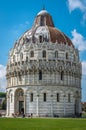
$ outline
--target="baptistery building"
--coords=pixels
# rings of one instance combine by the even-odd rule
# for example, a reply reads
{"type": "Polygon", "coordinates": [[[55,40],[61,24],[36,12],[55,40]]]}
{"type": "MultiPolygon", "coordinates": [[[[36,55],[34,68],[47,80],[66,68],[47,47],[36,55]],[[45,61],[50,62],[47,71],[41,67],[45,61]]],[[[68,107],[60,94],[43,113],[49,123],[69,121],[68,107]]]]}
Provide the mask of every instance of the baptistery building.
{"type": "Polygon", "coordinates": [[[32,28],[28,30],[15,42],[14,46],[9,52],[9,56],[7,66],[7,71],[6,75],[7,81],[7,116],[12,116],[12,115],[17,113],[21,114],[22,112],[26,116],[33,114],[33,116],[44,117],[54,117],[58,116],[60,117],[69,116],[80,115],[81,111],[81,84],[82,68],[79,56],[79,51],[77,50],[68,36],[54,26],[54,23],[51,15],[45,10],[41,10],[37,15],[35,18],[32,28]]]}

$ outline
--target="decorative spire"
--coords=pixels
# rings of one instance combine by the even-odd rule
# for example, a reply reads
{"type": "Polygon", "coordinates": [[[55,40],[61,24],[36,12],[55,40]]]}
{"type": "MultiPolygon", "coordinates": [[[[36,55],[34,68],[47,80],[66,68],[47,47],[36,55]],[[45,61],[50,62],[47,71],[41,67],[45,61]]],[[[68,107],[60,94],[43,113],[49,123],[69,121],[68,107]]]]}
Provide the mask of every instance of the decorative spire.
{"type": "Polygon", "coordinates": [[[45,6],[44,4],[42,10],[45,10],[45,6]]]}
{"type": "Polygon", "coordinates": [[[45,0],[42,0],[42,10],[45,10],[45,0]]]}

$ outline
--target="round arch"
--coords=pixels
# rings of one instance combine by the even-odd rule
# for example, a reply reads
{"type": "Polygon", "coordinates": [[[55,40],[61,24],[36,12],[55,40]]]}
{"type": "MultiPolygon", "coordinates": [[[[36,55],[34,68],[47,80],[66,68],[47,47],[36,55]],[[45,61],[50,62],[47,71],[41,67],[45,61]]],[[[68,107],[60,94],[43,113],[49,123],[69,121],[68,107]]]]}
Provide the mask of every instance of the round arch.
{"type": "Polygon", "coordinates": [[[24,114],[24,90],[21,88],[19,88],[15,90],[15,113],[20,114],[18,115],[24,114]]]}

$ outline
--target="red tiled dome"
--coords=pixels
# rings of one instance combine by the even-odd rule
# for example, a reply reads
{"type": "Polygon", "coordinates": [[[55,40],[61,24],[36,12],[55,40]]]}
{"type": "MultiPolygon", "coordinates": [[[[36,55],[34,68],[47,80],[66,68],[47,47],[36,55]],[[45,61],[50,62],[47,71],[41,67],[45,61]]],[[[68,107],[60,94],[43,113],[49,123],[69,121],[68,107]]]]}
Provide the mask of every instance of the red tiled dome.
{"type": "Polygon", "coordinates": [[[46,27],[46,25],[50,34],[50,41],[53,43],[58,42],[59,43],[68,44],[69,46],[72,45],[73,47],[73,44],[71,40],[62,32],[54,27],[54,25],[51,15],[45,10],[41,10],[37,15],[34,23],[34,27],[35,27],[39,26],[37,27],[44,26],[46,27]]]}
{"type": "Polygon", "coordinates": [[[73,46],[72,42],[64,33],[57,29],[53,27],[48,27],[50,33],[50,37],[53,44],[54,43],[57,41],[59,43],[68,44],[69,46],[72,45],[73,46]]]}
{"type": "Polygon", "coordinates": [[[23,44],[28,42],[29,43],[31,42],[34,43],[42,41],[41,42],[47,41],[45,42],[50,42],[54,43],[57,42],[59,44],[65,44],[69,46],[73,46],[74,47],[73,43],[72,42],[64,33],[59,30],[60,29],[55,28],[51,15],[45,10],[41,10],[37,15],[35,19],[34,24],[32,28],[26,32],[25,33],[25,34],[21,37],[20,42],[23,37],[23,44]],[[41,41],[40,39],[41,37],[41,41]]]}

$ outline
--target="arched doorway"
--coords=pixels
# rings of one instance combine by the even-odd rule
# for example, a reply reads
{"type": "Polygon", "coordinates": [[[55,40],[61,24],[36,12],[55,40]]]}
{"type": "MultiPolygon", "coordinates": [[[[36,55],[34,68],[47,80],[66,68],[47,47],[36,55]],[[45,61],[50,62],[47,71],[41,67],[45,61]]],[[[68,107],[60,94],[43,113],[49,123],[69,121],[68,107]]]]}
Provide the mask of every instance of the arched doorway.
{"type": "Polygon", "coordinates": [[[21,89],[17,89],[15,92],[15,113],[16,113],[20,115],[24,114],[24,93],[23,89],[19,88],[21,89]]]}

